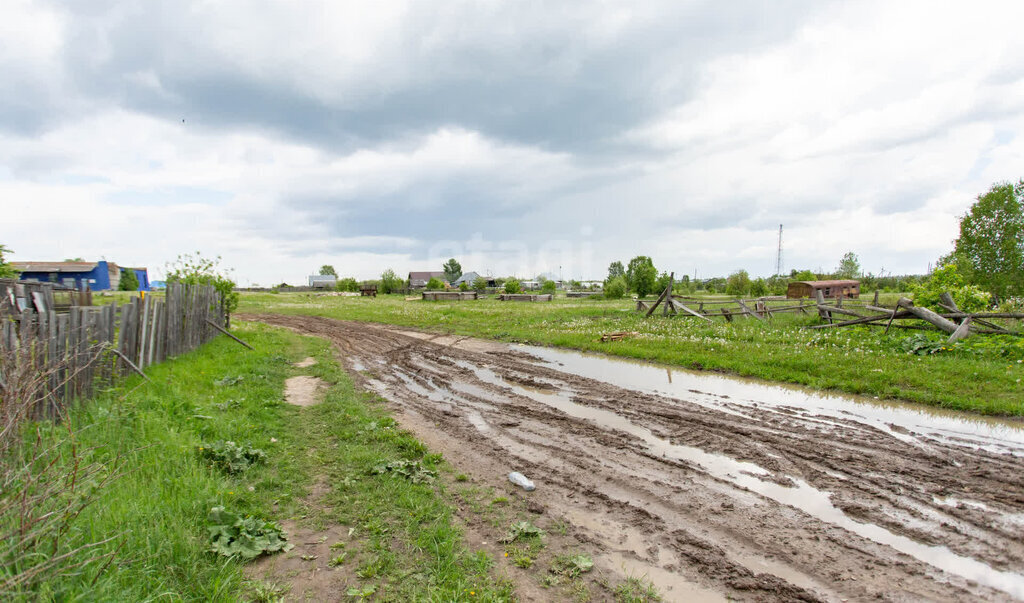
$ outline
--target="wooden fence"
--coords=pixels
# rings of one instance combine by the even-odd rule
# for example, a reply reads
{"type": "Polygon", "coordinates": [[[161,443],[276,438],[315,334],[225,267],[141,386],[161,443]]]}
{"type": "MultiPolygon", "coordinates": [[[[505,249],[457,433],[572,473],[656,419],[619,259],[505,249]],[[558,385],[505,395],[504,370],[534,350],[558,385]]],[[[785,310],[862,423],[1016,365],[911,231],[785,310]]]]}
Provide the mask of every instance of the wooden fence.
{"type": "MultiPolygon", "coordinates": [[[[144,298],[134,297],[129,304],[88,307],[72,307],[66,314],[49,309],[26,308],[0,316],[0,353],[9,358],[4,369],[10,373],[29,371],[47,377],[34,397],[46,408],[36,413],[55,415],[60,405],[71,399],[91,397],[98,385],[108,384],[130,372],[142,373],[146,367],[189,351],[210,340],[225,326],[226,318],[219,294],[213,287],[169,284],[164,300],[149,296],[144,298]],[[11,365],[10,358],[20,365],[11,365]]],[[[5,375],[0,374],[0,388],[6,388],[5,375]]]]}
{"type": "Polygon", "coordinates": [[[92,292],[88,289],[78,290],[53,283],[22,281],[15,279],[0,279],[0,318],[16,313],[20,313],[23,309],[33,309],[39,312],[44,312],[48,310],[65,311],[72,307],[92,305],[92,292]]]}

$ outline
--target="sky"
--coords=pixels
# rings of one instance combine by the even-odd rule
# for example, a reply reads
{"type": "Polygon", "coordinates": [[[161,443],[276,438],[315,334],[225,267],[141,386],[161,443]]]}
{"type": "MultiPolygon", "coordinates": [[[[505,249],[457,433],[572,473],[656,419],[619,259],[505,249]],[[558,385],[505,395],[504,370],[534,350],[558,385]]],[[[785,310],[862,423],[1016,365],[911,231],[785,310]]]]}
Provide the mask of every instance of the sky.
{"type": "Polygon", "coordinates": [[[439,270],[449,256],[481,274],[602,279],[610,262],[647,254],[660,270],[704,278],[746,269],[755,277],[774,274],[781,223],[783,270],[833,271],[846,251],[855,252],[867,273],[922,273],[953,246],[959,218],[994,183],[1024,178],[1024,2],[882,2],[490,1],[57,1],[4,0],[0,15],[0,243],[15,251],[9,260],[103,259],[147,268],[156,280],[181,252],[217,256],[241,286],[300,283],[329,263],[343,276],[374,279],[383,271],[439,270]]]}

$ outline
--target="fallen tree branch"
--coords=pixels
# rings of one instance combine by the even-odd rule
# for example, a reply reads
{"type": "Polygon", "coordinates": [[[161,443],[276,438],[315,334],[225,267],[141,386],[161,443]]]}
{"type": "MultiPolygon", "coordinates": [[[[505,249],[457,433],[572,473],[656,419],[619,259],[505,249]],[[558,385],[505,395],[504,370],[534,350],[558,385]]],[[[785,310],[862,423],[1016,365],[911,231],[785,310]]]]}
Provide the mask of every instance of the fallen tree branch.
{"type": "Polygon", "coordinates": [[[225,329],[218,325],[214,322],[206,318],[206,322],[224,334],[228,335],[231,338],[242,345],[251,350],[255,350],[252,346],[240,339],[225,329]]]}
{"type": "MultiPolygon", "coordinates": [[[[884,315],[868,316],[836,323],[819,325],[813,325],[806,328],[817,329],[849,326],[876,322],[894,318],[886,314],[884,315]]],[[[906,311],[895,315],[895,318],[904,318],[914,316],[906,311]]]]}
{"type": "Polygon", "coordinates": [[[108,349],[116,355],[122,360],[131,368],[140,375],[148,382],[152,383],[152,380],[134,363],[121,352],[112,346],[108,346],[108,349]]]}
{"type": "Polygon", "coordinates": [[[947,333],[952,334],[956,332],[959,327],[955,323],[926,308],[914,306],[912,301],[906,298],[901,297],[897,305],[900,307],[913,314],[918,318],[934,325],[941,330],[947,333]]]}

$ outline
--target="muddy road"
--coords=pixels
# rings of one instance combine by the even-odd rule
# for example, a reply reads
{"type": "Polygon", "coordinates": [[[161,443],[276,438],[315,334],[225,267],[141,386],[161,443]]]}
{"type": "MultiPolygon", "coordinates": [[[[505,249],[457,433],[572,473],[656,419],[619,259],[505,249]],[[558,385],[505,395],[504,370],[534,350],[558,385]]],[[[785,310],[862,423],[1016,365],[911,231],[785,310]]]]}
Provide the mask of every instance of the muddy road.
{"type": "Polygon", "coordinates": [[[359,382],[392,402],[399,421],[464,472],[500,480],[513,469],[533,478],[538,488],[529,496],[553,516],[564,518],[592,545],[600,563],[615,571],[649,576],[668,600],[1024,600],[1024,429],[1017,423],[890,406],[683,372],[569,352],[428,334],[377,325],[312,317],[252,314],[241,319],[258,320],[330,339],[359,382]]]}

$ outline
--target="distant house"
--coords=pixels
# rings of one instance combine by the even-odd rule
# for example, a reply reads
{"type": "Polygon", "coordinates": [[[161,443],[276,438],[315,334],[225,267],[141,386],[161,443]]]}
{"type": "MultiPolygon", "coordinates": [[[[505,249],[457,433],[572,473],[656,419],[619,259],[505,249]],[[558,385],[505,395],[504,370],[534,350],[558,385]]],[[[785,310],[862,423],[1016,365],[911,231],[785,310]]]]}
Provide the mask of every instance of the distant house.
{"type": "Polygon", "coordinates": [[[129,271],[133,271],[139,283],[139,291],[150,291],[150,285],[147,268],[121,267],[112,262],[103,260],[95,262],[76,261],[68,262],[11,262],[12,266],[20,272],[19,279],[24,281],[49,282],[76,289],[83,289],[87,287],[95,291],[118,289],[122,273],[129,271]]]}
{"type": "Polygon", "coordinates": [[[824,280],[820,281],[797,281],[789,283],[787,290],[787,298],[795,298],[816,297],[817,291],[821,291],[824,298],[857,298],[860,294],[860,282],[855,280],[824,280]]]}
{"type": "Polygon", "coordinates": [[[331,289],[335,288],[337,279],[334,275],[310,275],[308,278],[309,287],[314,288],[331,289]]]}
{"type": "Polygon", "coordinates": [[[453,282],[452,283],[452,287],[458,287],[463,282],[467,283],[468,286],[472,288],[475,282],[478,278],[482,278],[487,281],[487,287],[496,287],[496,282],[494,277],[482,277],[477,273],[473,271],[465,273],[453,282]]]}
{"type": "Polygon", "coordinates": [[[424,271],[420,272],[409,272],[408,279],[410,289],[425,288],[431,278],[437,278],[445,282],[445,273],[442,271],[424,271]]]}

